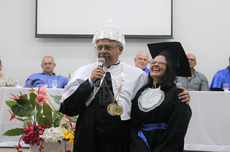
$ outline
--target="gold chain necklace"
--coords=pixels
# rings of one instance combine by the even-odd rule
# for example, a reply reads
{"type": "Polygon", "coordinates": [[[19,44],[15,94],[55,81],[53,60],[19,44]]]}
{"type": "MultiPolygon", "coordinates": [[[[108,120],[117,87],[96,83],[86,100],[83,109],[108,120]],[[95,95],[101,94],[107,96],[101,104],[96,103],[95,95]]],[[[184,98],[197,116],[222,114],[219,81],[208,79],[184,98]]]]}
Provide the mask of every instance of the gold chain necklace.
{"type": "MultiPolygon", "coordinates": [[[[118,115],[116,116],[118,116],[122,114],[123,113],[123,109],[119,104],[118,106],[118,101],[119,99],[122,86],[122,83],[118,89],[116,96],[115,98],[109,88],[108,84],[107,83],[105,78],[104,81],[105,79],[105,83],[112,99],[113,103],[109,104],[107,107],[107,112],[112,116],[118,115]]],[[[123,66],[121,63],[122,71],[120,72],[123,72],[123,66]]]]}

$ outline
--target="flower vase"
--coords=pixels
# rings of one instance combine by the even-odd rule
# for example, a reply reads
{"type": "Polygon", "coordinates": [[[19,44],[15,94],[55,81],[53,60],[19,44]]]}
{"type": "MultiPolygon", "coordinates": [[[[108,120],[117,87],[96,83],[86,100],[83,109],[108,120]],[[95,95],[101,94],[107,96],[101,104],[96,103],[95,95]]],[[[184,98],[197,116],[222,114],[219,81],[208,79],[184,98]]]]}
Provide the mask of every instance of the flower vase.
{"type": "MultiPolygon", "coordinates": [[[[65,142],[66,144],[66,150],[70,150],[72,151],[73,149],[71,145],[68,141],[62,141],[61,143],[55,142],[53,143],[43,142],[42,146],[46,149],[42,149],[43,152],[65,152],[65,142]]],[[[34,145],[30,145],[30,152],[39,152],[39,150],[40,146],[34,145]]]]}

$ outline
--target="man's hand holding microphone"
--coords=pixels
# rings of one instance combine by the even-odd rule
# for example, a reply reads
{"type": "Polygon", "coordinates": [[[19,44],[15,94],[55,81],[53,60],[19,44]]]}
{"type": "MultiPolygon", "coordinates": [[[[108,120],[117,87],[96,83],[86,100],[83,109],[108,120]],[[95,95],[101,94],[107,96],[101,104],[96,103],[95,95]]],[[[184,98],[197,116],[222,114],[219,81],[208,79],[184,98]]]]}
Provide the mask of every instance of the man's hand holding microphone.
{"type": "Polygon", "coordinates": [[[98,67],[93,70],[91,74],[91,77],[90,77],[92,81],[93,81],[96,88],[98,88],[100,85],[100,81],[103,77],[106,72],[103,70],[103,66],[105,62],[105,59],[102,57],[98,59],[98,67]]]}

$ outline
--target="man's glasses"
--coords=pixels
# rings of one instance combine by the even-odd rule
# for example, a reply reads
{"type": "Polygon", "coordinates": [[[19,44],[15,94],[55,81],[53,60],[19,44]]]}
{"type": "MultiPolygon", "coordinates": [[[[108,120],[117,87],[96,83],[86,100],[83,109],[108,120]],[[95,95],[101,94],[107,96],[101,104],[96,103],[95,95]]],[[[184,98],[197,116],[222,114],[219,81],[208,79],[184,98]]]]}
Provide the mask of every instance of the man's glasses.
{"type": "Polygon", "coordinates": [[[44,66],[50,65],[54,64],[50,62],[47,63],[43,63],[44,66]]]}
{"type": "Polygon", "coordinates": [[[94,47],[97,51],[101,51],[103,48],[103,46],[105,50],[110,51],[115,48],[119,46],[112,47],[112,46],[105,45],[105,46],[98,45],[100,46],[96,46],[94,47]]]}
{"type": "Polygon", "coordinates": [[[150,59],[149,61],[150,65],[153,64],[159,63],[161,65],[166,64],[168,63],[164,60],[159,60],[159,61],[154,59],[150,59]]]}
{"type": "Polygon", "coordinates": [[[195,59],[188,58],[188,61],[192,61],[195,62],[195,59]]]}

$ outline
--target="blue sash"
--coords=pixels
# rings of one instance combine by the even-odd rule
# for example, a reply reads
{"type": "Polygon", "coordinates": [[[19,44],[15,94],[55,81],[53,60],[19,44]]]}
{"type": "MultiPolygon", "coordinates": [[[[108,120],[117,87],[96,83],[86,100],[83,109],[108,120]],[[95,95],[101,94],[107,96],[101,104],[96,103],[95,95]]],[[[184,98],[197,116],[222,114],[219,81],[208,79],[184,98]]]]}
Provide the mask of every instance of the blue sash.
{"type": "Polygon", "coordinates": [[[147,140],[142,131],[152,131],[158,129],[166,129],[167,125],[167,123],[159,123],[155,124],[144,124],[140,126],[139,127],[138,136],[141,137],[141,138],[149,150],[151,152],[150,148],[148,144],[147,140]]]}

